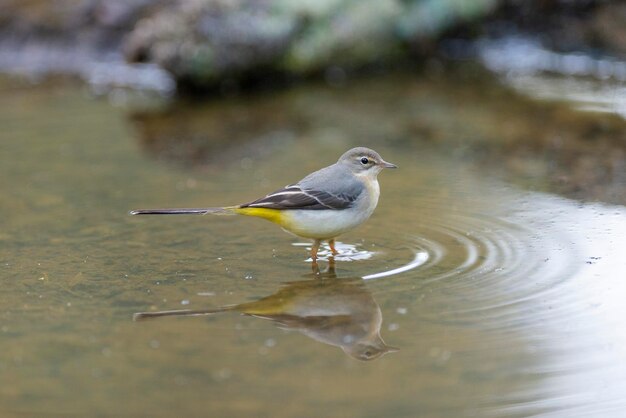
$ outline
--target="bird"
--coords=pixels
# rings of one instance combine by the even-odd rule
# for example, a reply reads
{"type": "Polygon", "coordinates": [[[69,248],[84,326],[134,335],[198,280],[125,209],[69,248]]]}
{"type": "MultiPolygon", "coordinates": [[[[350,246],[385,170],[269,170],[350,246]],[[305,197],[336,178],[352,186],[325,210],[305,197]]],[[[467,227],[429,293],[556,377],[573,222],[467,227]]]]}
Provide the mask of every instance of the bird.
{"type": "Polygon", "coordinates": [[[228,305],[214,308],[193,310],[188,309],[178,310],[139,312],[132,315],[135,322],[162,317],[181,316],[205,316],[218,314],[224,312],[234,312],[271,321],[280,328],[289,331],[297,331],[316,341],[341,348],[347,355],[358,360],[371,361],[387,353],[397,352],[398,348],[387,345],[380,335],[380,331],[383,319],[381,310],[361,278],[337,278],[332,274],[322,280],[316,279],[283,283],[280,289],[275,293],[258,300],[235,305],[228,305]]]}
{"type": "Polygon", "coordinates": [[[313,240],[311,251],[311,259],[315,264],[321,243],[327,240],[333,257],[339,254],[335,246],[336,237],[355,228],[367,220],[373,213],[379,200],[380,188],[377,177],[384,168],[397,168],[397,166],[384,160],[376,151],[365,147],[356,147],[347,151],[333,164],[308,175],[296,183],[291,184],[248,203],[232,206],[197,208],[159,209],[142,209],[129,211],[131,215],[183,215],[187,214],[204,215],[242,215],[262,218],[277,224],[287,231],[297,236],[313,240]]]}

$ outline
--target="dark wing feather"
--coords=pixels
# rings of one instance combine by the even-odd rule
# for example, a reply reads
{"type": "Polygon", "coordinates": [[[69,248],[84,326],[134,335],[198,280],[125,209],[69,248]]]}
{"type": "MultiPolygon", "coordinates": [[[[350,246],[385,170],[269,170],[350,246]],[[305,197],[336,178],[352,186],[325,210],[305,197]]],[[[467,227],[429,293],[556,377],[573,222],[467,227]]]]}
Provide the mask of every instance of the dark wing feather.
{"type": "Polygon", "coordinates": [[[313,190],[304,190],[298,185],[290,185],[264,197],[249,203],[240,206],[243,208],[248,207],[257,207],[283,210],[290,209],[320,210],[327,209],[332,209],[339,210],[351,207],[360,194],[349,194],[343,193],[336,195],[328,192],[313,190]]]}

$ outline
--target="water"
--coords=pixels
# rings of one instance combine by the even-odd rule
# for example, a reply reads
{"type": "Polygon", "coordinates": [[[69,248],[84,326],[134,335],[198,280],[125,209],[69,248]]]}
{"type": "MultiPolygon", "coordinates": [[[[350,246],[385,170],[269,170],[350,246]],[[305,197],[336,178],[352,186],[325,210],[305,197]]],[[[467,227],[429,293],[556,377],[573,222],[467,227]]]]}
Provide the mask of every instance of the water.
{"type": "MultiPolygon", "coordinates": [[[[52,412],[63,415],[360,416],[414,416],[439,417],[480,416],[623,416],[626,411],[626,334],[623,330],[626,211],[622,205],[574,200],[554,194],[549,170],[521,179],[498,175],[511,164],[506,154],[485,160],[483,138],[507,133],[511,125],[491,123],[503,114],[518,127],[535,124],[534,114],[506,113],[520,106],[510,98],[463,81],[403,78],[361,83],[338,90],[313,85],[285,93],[143,112],[92,99],[79,87],[63,84],[28,87],[3,82],[0,98],[1,149],[0,293],[0,409],[4,415],[41,416],[52,412]],[[234,217],[129,217],[127,211],[138,207],[219,205],[245,202],[282,186],[333,160],[353,145],[370,145],[401,168],[380,174],[382,194],[377,211],[366,224],[340,238],[342,255],[331,272],[324,260],[319,275],[311,269],[305,242],[262,220],[234,217]],[[166,310],[212,310],[206,315],[132,321],[135,313],[166,310]]],[[[622,190],[625,184],[616,176],[610,190],[622,190]]],[[[547,156],[527,159],[536,168],[547,156]]]]}
{"type": "Polygon", "coordinates": [[[538,40],[519,36],[512,36],[497,40],[483,40],[476,43],[477,54],[487,69],[502,75],[504,81],[519,92],[538,99],[563,100],[580,109],[588,111],[614,113],[626,118],[626,62],[612,57],[593,57],[588,54],[578,53],[557,53],[544,48],[538,40]],[[552,77],[546,76],[546,73],[557,74],[562,76],[552,77]]]}

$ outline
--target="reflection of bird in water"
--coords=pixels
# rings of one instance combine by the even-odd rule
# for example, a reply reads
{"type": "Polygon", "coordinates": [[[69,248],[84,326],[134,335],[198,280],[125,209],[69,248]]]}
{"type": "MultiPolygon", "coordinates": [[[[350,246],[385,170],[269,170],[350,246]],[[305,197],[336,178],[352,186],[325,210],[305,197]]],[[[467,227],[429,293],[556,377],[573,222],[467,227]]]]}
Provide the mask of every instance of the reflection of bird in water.
{"type": "Polygon", "coordinates": [[[382,322],[382,312],[361,279],[338,279],[334,277],[286,283],[274,294],[257,301],[203,310],[180,310],[136,313],[133,319],[138,320],[166,316],[187,316],[208,315],[228,311],[233,311],[273,321],[281,328],[288,330],[296,330],[317,341],[342,348],[345,353],[356,359],[363,360],[372,360],[397,349],[386,345],[380,335],[380,329],[382,322]]]}

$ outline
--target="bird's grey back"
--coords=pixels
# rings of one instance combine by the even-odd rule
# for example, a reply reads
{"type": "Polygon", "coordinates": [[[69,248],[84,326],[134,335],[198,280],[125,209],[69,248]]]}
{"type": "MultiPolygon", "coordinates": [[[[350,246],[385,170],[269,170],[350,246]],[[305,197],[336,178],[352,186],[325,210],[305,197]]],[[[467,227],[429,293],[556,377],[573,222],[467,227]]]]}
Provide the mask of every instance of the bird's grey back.
{"type": "Polygon", "coordinates": [[[330,194],[352,201],[356,200],[366,188],[364,184],[358,177],[354,176],[349,168],[342,164],[336,164],[324,168],[310,174],[297,183],[303,190],[311,191],[322,190],[330,194]]]}

